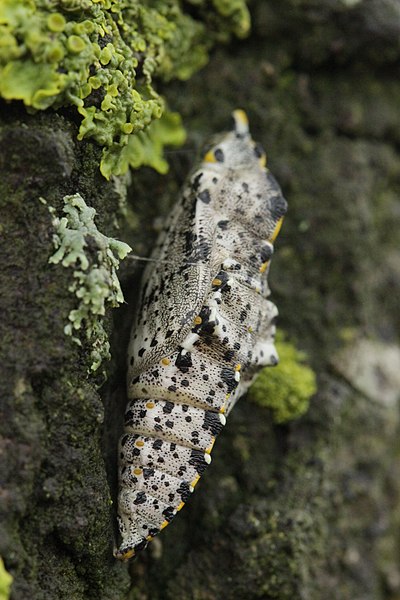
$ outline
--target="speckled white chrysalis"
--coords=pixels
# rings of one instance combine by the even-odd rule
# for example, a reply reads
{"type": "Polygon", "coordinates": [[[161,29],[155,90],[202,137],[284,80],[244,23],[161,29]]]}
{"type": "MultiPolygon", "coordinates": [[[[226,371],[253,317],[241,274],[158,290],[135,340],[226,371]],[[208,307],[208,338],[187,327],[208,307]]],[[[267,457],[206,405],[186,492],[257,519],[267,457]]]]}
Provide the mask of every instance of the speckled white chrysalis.
{"type": "Polygon", "coordinates": [[[249,134],[247,117],[242,110],[233,112],[235,129],[214,138],[209,149],[191,175],[170,215],[153,252],[155,262],[145,270],[139,305],[129,346],[128,403],[125,419],[125,432],[120,441],[118,519],[122,542],[114,556],[121,559],[130,559],[168,524],[190,496],[198,480],[211,460],[210,454],[216,437],[225,424],[227,414],[251,384],[261,367],[277,364],[278,358],[274,345],[276,306],[267,299],[270,293],[267,282],[268,266],[287,205],[277,182],[265,167],[265,153],[249,134]]]}

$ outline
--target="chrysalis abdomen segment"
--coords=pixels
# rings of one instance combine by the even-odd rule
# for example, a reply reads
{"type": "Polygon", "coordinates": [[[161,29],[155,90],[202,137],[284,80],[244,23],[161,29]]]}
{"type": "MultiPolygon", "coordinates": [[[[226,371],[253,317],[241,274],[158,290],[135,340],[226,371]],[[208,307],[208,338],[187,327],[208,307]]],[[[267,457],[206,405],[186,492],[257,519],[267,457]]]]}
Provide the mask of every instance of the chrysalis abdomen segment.
{"type": "Polygon", "coordinates": [[[221,425],[221,415],[211,411],[167,400],[153,399],[136,399],[129,402],[126,414],[125,427],[125,432],[139,433],[145,435],[156,435],[158,432],[161,438],[186,446],[206,450],[212,446],[212,441],[222,428],[226,418],[222,419],[223,423],[221,425]]]}

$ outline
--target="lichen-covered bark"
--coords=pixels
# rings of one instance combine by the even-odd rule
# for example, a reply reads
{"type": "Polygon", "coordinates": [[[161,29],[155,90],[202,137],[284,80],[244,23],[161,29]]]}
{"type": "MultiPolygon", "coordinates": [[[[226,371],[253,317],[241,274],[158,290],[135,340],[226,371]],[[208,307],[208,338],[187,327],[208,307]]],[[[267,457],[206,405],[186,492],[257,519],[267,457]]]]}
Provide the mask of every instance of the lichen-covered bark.
{"type": "Polygon", "coordinates": [[[0,552],[14,577],[13,599],[124,599],[132,580],[130,598],[195,600],[277,598],[391,600],[400,594],[398,400],[400,258],[399,253],[400,120],[399,111],[400,10],[390,0],[258,1],[252,2],[253,34],[248,40],[217,51],[203,72],[185,84],[170,84],[163,89],[171,108],[180,112],[190,136],[184,152],[171,154],[172,170],[166,178],[144,170],[133,175],[131,205],[141,228],[116,233],[113,227],[120,196],[98,173],[99,154],[95,147],[76,143],[76,127],[67,114],[26,117],[22,111],[3,106],[0,136],[1,258],[1,392],[6,414],[1,420],[6,470],[2,507],[7,514],[0,540],[0,552]],[[98,210],[98,229],[128,242],[139,255],[153,245],[152,218],[167,212],[202,140],[225,125],[232,108],[243,107],[250,116],[253,136],[265,145],[271,167],[289,200],[289,212],[278,242],[271,275],[273,298],[280,310],[280,325],[307,353],[319,377],[319,390],[306,417],[285,426],[274,426],[270,412],[243,399],[235,409],[213,453],[213,463],[188,506],[128,569],[112,560],[114,516],[111,502],[116,496],[116,444],[124,407],[125,348],[138,281],[129,264],[121,269],[127,305],[115,314],[110,377],[103,391],[104,411],[94,381],[87,377],[84,353],[63,334],[65,319],[75,302],[68,290],[68,272],[47,265],[53,249],[48,209],[37,200],[42,195],[60,211],[63,195],[79,193],[98,210]]]}
{"type": "Polygon", "coordinates": [[[104,182],[98,172],[98,154],[90,147],[78,147],[75,141],[76,129],[67,119],[53,115],[29,117],[2,105],[6,118],[2,120],[0,133],[1,239],[1,365],[0,392],[2,413],[1,422],[2,479],[0,552],[14,577],[13,599],[44,599],[121,598],[128,579],[122,568],[112,560],[113,528],[111,499],[102,449],[104,409],[96,387],[103,377],[87,379],[88,363],[81,358],[85,353],[63,333],[69,313],[76,305],[76,297],[67,290],[73,278],[68,269],[49,264],[48,260],[54,252],[52,219],[47,207],[39,201],[40,196],[61,213],[63,196],[77,190],[89,195],[92,206],[98,208],[98,223],[107,233],[112,231],[111,220],[104,207],[112,213],[118,210],[118,195],[111,185],[104,182]]]}

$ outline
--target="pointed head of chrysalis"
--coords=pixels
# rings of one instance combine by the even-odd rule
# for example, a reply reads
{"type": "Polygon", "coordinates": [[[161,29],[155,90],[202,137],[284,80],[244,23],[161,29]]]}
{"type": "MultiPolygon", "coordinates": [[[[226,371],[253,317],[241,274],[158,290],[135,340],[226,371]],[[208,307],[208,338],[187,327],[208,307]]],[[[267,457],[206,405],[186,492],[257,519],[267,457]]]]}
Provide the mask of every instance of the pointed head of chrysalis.
{"type": "Polygon", "coordinates": [[[233,127],[231,131],[223,133],[213,137],[208,145],[206,150],[203,154],[203,162],[217,171],[219,169],[234,168],[257,168],[264,169],[266,165],[266,154],[261,145],[253,140],[250,134],[248,120],[246,113],[242,109],[238,109],[232,112],[233,123],[233,127]]]}

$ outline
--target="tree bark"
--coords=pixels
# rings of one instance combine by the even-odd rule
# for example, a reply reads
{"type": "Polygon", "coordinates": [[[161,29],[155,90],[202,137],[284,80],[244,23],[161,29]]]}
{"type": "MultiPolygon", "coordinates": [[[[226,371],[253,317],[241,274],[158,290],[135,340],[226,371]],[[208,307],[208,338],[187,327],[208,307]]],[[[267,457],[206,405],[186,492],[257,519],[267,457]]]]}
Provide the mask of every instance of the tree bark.
{"type": "Polygon", "coordinates": [[[117,233],[115,224],[126,182],[105,182],[98,170],[99,151],[93,144],[76,141],[77,128],[68,112],[27,114],[19,106],[3,105],[0,135],[1,258],[1,390],[5,411],[0,423],[5,461],[0,552],[14,578],[12,600],[89,599],[210,600],[219,599],[393,600],[400,592],[399,537],[399,370],[400,218],[399,205],[400,167],[399,64],[400,6],[391,0],[256,1],[252,3],[253,34],[247,40],[216,51],[206,69],[186,83],[171,83],[163,89],[170,107],[182,114],[189,136],[186,148],[170,155],[172,168],[165,178],[145,169],[133,173],[128,199],[132,218],[117,233]],[[267,149],[268,165],[284,189],[290,207],[276,249],[270,279],[273,299],[280,311],[279,327],[306,351],[318,376],[319,388],[305,417],[284,426],[274,425],[270,412],[242,398],[213,450],[213,463],[180,516],[128,567],[113,560],[112,551],[115,532],[116,450],[125,402],[125,355],[140,272],[131,260],[120,271],[127,305],[106,316],[113,349],[106,382],[99,392],[102,376],[88,377],[85,353],[62,332],[76,298],[68,291],[71,273],[47,264],[53,250],[51,216],[38,197],[43,197],[61,214],[63,196],[79,192],[97,211],[96,224],[102,232],[128,242],[137,254],[145,254],[154,242],[153,218],[168,212],[203,140],[227,126],[230,112],[239,106],[248,112],[253,136],[267,149]]]}

